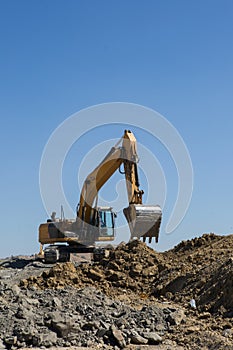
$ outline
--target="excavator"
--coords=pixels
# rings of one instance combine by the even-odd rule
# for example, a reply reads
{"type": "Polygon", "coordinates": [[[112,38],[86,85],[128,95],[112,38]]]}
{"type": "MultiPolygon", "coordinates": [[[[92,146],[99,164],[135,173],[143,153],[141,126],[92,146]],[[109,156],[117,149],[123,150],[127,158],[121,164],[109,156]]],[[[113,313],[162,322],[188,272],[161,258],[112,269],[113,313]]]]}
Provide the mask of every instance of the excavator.
{"type": "Polygon", "coordinates": [[[156,242],[158,242],[159,232],[162,216],[162,212],[159,205],[143,205],[142,198],[144,192],[140,188],[137,164],[139,160],[137,153],[136,139],[133,133],[129,130],[125,130],[123,136],[109,152],[96,168],[86,177],[81,191],[80,198],[75,219],[65,219],[63,212],[60,219],[56,219],[56,212],[52,213],[51,218],[46,223],[42,223],[39,227],[40,256],[43,256],[45,263],[54,263],[58,261],[62,262],[69,261],[71,253],[92,253],[96,261],[101,254],[106,254],[105,249],[97,244],[99,242],[109,242],[114,241],[115,237],[116,229],[115,221],[116,215],[112,207],[102,207],[98,206],[98,193],[103,186],[118,169],[125,177],[129,207],[122,209],[128,223],[130,231],[130,240],[143,238],[144,243],[148,237],[150,244],[154,236],[156,242]],[[120,169],[123,165],[123,171],[120,169]],[[44,250],[44,245],[47,245],[44,250]]]}

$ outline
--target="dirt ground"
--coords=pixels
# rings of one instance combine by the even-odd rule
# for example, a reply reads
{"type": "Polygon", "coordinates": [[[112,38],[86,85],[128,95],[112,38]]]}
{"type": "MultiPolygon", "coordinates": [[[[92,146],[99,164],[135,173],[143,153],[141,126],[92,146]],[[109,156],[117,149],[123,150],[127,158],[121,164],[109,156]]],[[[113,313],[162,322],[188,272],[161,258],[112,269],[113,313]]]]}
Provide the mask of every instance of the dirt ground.
{"type": "MultiPolygon", "coordinates": [[[[36,262],[30,263],[32,267],[28,269],[27,258],[24,267],[17,269],[17,275],[13,271],[13,260],[7,259],[1,262],[0,272],[1,280],[4,280],[4,273],[12,274],[8,284],[17,285],[23,290],[62,290],[68,286],[78,290],[87,287],[93,288],[116,301],[128,306],[133,310],[142,310],[147,306],[153,306],[166,312],[167,308],[175,312],[179,311],[174,320],[168,323],[168,329],[158,332],[164,340],[158,345],[128,344],[127,349],[210,349],[233,349],[233,235],[223,236],[218,236],[214,234],[205,234],[201,237],[182,242],[174,248],[166,252],[160,253],[155,251],[140,241],[133,241],[127,244],[122,244],[112,251],[109,258],[104,258],[99,263],[89,264],[65,263],[48,266],[36,262]]],[[[22,263],[23,259],[15,261],[15,265],[22,263]]],[[[73,349],[81,350],[83,347],[73,347],[73,349]]]]}

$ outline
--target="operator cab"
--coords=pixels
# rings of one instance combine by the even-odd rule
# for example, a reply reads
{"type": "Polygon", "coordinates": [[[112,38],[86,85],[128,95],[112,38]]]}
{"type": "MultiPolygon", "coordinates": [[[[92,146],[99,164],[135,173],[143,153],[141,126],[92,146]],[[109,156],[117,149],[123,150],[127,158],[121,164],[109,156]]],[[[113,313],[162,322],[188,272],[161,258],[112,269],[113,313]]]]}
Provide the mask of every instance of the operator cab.
{"type": "Polygon", "coordinates": [[[99,240],[105,240],[109,238],[113,238],[115,235],[115,220],[116,216],[117,216],[115,212],[113,212],[112,207],[99,207],[97,208],[98,216],[99,236],[99,240]]]}

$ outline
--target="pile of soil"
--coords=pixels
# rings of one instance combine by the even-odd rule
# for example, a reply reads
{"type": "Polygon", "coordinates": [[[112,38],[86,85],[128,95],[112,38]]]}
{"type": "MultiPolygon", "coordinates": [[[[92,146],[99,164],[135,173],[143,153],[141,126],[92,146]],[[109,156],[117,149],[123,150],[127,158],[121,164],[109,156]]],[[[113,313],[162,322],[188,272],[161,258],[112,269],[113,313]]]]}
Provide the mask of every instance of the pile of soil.
{"type": "Polygon", "coordinates": [[[158,275],[158,269],[160,257],[160,253],[156,253],[153,249],[149,248],[146,244],[136,240],[127,244],[121,243],[115,250],[111,251],[110,257],[102,259],[100,262],[92,264],[82,264],[77,266],[73,263],[57,264],[48,271],[45,271],[41,276],[31,277],[25,280],[21,281],[21,286],[27,287],[34,286],[37,288],[62,288],[67,285],[82,287],[86,285],[93,285],[106,292],[106,294],[115,293],[119,290],[125,289],[137,293],[146,293],[150,294],[151,286],[151,281],[155,279],[158,275]]]}
{"type": "Polygon", "coordinates": [[[223,236],[219,236],[212,234],[205,234],[201,237],[182,242],[172,250],[162,253],[166,261],[166,268],[160,273],[159,278],[155,284],[154,294],[158,297],[163,295],[175,301],[186,302],[192,298],[196,300],[197,307],[203,311],[208,311],[215,314],[221,314],[231,317],[233,316],[233,293],[231,293],[233,286],[232,270],[233,266],[233,235],[223,236]]]}

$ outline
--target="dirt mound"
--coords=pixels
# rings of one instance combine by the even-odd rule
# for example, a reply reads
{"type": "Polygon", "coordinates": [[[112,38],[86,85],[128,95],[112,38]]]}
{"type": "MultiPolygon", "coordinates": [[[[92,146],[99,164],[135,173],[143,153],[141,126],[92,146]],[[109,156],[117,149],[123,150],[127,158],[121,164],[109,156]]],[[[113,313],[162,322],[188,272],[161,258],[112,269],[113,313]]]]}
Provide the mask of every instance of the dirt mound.
{"type": "Polygon", "coordinates": [[[219,236],[212,234],[206,234],[201,237],[181,243],[173,249],[162,254],[166,262],[166,269],[160,273],[159,277],[154,286],[154,293],[157,297],[161,296],[165,296],[170,299],[177,301],[186,302],[193,298],[196,300],[197,305],[200,310],[207,310],[214,313],[218,312],[222,314],[232,314],[233,308],[233,299],[229,292],[230,287],[232,290],[232,259],[231,259],[233,248],[233,235],[225,236],[219,236]]]}
{"type": "Polygon", "coordinates": [[[214,234],[215,233],[212,233],[208,234],[204,234],[200,237],[197,237],[193,239],[185,241],[183,241],[176,246],[171,250],[174,252],[183,252],[192,250],[197,248],[209,246],[211,244],[217,242],[222,239],[222,237],[214,234]]]}
{"type": "Polygon", "coordinates": [[[107,294],[116,295],[124,290],[146,297],[153,296],[187,304],[191,299],[195,299],[197,307],[200,311],[207,311],[232,316],[233,311],[232,282],[232,261],[231,257],[233,245],[233,236],[219,236],[212,234],[206,234],[201,237],[181,243],[173,249],[163,253],[159,253],[150,248],[144,243],[138,240],[133,241],[127,244],[121,244],[111,253],[109,258],[102,259],[99,263],[79,265],[77,268],[73,263],[58,264],[38,277],[31,277],[20,282],[23,287],[33,286],[37,288],[63,288],[68,285],[74,286],[78,288],[88,285],[96,286],[107,294]]]}
{"type": "Polygon", "coordinates": [[[44,271],[40,276],[32,276],[21,281],[21,286],[27,287],[32,286],[43,289],[46,288],[62,288],[68,285],[79,287],[87,285],[94,285],[100,289],[105,291],[106,294],[112,293],[116,294],[118,288],[123,289],[127,289],[139,293],[150,293],[151,285],[151,281],[155,279],[159,273],[159,267],[163,259],[160,253],[156,253],[153,249],[149,248],[146,244],[139,241],[133,241],[127,244],[120,244],[115,250],[111,252],[110,257],[102,259],[99,263],[91,264],[82,264],[77,267],[72,263],[57,264],[48,271],[44,271]]]}

